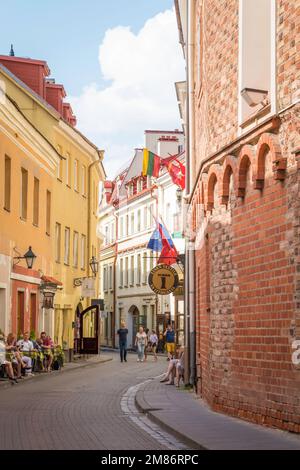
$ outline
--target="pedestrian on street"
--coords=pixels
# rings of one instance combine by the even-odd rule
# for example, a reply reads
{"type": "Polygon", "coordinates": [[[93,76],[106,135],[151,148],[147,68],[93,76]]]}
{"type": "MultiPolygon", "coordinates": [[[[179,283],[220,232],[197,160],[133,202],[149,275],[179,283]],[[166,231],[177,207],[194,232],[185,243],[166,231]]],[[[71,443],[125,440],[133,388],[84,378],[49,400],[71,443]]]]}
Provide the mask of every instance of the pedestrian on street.
{"type": "Polygon", "coordinates": [[[127,340],[128,330],[124,321],[121,321],[121,327],[122,328],[118,329],[117,333],[119,337],[119,343],[120,357],[120,361],[123,362],[123,361],[127,362],[127,340]]]}
{"type": "Polygon", "coordinates": [[[145,331],[147,338],[147,345],[145,346],[144,355],[144,359],[145,363],[147,360],[149,349],[148,351],[150,343],[149,338],[150,334],[149,336],[149,330],[147,327],[145,331]]]}
{"type": "Polygon", "coordinates": [[[166,338],[166,348],[168,355],[168,360],[171,360],[173,357],[175,353],[175,332],[171,324],[169,324],[164,334],[164,335],[166,338]]]}
{"type": "Polygon", "coordinates": [[[144,362],[144,353],[145,349],[147,346],[147,336],[145,332],[144,333],[144,328],[141,326],[140,325],[139,331],[136,335],[135,344],[136,347],[137,345],[137,349],[138,357],[137,362],[144,362]]]}
{"type": "Polygon", "coordinates": [[[155,330],[152,330],[152,332],[150,336],[150,344],[151,350],[154,355],[154,360],[157,361],[157,352],[156,354],[158,343],[158,337],[155,330]]]}

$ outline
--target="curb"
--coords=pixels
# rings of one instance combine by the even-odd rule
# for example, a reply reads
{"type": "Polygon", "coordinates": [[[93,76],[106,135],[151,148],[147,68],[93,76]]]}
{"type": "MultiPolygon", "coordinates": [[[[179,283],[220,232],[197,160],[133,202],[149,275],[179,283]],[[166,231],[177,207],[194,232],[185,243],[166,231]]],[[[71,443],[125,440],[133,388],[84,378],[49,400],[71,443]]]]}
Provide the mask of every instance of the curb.
{"type": "MultiPolygon", "coordinates": [[[[135,403],[139,411],[147,416],[149,419],[179,440],[188,446],[192,450],[210,450],[203,446],[189,437],[173,428],[164,421],[156,416],[151,412],[151,408],[147,407],[146,402],[143,397],[143,388],[137,391],[135,398],[135,403]]],[[[159,410],[152,410],[157,411],[159,410]]]]}
{"type": "MultiPolygon", "coordinates": [[[[73,367],[64,369],[64,368],[58,371],[53,371],[49,374],[40,374],[36,375],[31,379],[27,379],[19,381],[18,385],[22,384],[23,386],[27,383],[32,383],[32,381],[38,380],[42,380],[46,378],[59,376],[57,375],[64,373],[66,373],[72,371],[77,370],[81,368],[90,367],[109,362],[113,360],[112,356],[111,358],[107,358],[99,361],[90,363],[88,362],[84,364],[79,364],[73,367]]],[[[1,386],[1,381],[0,384],[0,394],[2,389],[12,388],[12,384],[8,381],[5,381],[1,386]]]]}

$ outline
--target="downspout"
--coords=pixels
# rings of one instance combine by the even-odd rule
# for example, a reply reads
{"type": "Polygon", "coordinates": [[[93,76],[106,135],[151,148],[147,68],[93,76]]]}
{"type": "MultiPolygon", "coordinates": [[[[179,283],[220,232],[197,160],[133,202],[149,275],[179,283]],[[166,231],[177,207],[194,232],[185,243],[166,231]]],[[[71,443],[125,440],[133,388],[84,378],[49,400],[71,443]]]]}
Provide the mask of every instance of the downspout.
{"type": "Polygon", "coordinates": [[[116,335],[115,329],[116,321],[117,305],[116,298],[117,278],[116,274],[117,270],[116,268],[117,264],[118,250],[118,215],[114,214],[116,226],[116,230],[115,235],[116,233],[115,248],[114,266],[113,279],[114,279],[113,286],[113,307],[112,328],[112,347],[114,348],[116,347],[116,343],[115,339],[116,335]]]}
{"type": "MultiPolygon", "coordinates": [[[[189,164],[189,194],[194,184],[195,141],[194,134],[194,53],[194,38],[195,4],[194,0],[189,0],[188,25],[188,54],[189,82],[188,86],[189,96],[189,164]]],[[[194,244],[190,240],[189,253],[189,268],[188,272],[189,280],[189,288],[188,292],[189,298],[189,305],[190,325],[189,329],[190,337],[190,385],[195,386],[196,382],[196,342],[195,319],[195,253],[194,244]]]]}
{"type": "MultiPolygon", "coordinates": [[[[193,22],[195,17],[195,2],[192,0],[187,0],[187,40],[186,63],[187,82],[186,125],[187,130],[186,135],[186,164],[187,168],[186,193],[186,199],[189,200],[191,190],[193,185],[194,145],[194,79],[193,75],[194,71],[194,26],[193,22]]],[[[186,242],[185,297],[186,339],[186,352],[187,350],[185,383],[194,386],[196,379],[195,366],[196,368],[195,332],[195,255],[190,233],[186,242]]],[[[191,232],[192,227],[189,227],[191,232]]]]}

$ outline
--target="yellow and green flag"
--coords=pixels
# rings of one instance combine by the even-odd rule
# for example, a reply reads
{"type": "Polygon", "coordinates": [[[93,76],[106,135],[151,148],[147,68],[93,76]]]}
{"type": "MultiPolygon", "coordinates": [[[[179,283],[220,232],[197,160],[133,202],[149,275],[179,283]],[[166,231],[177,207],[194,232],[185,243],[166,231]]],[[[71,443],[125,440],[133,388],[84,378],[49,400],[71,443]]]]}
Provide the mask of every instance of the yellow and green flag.
{"type": "Polygon", "coordinates": [[[143,176],[149,176],[158,177],[159,175],[160,166],[161,162],[161,158],[150,151],[146,149],[143,149],[143,167],[142,172],[143,176]]]}

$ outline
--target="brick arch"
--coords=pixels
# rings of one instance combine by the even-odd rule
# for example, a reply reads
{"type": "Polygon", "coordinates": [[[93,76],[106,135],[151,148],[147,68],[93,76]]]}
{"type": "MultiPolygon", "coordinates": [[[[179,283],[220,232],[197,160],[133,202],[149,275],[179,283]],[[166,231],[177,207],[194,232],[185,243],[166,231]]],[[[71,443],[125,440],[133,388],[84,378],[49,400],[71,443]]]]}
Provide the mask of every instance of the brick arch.
{"type": "Polygon", "coordinates": [[[262,189],[264,185],[265,175],[265,161],[266,153],[270,150],[275,180],[284,180],[285,176],[286,167],[287,159],[282,157],[281,150],[277,135],[268,133],[263,133],[258,142],[257,147],[255,167],[255,175],[254,180],[255,188],[262,189]]]}
{"type": "Polygon", "coordinates": [[[249,145],[245,145],[242,149],[239,156],[238,161],[238,165],[236,177],[236,196],[245,198],[246,182],[247,173],[250,167],[254,164],[255,160],[255,156],[254,152],[253,147],[249,145]]]}
{"type": "Polygon", "coordinates": [[[230,179],[232,175],[234,181],[235,181],[236,167],[236,161],[234,156],[228,155],[225,159],[223,164],[222,177],[222,182],[220,192],[221,205],[222,204],[228,205],[229,195],[229,191],[230,179]]]}
{"type": "Polygon", "coordinates": [[[215,186],[218,182],[219,180],[218,176],[219,176],[218,172],[215,167],[213,164],[209,170],[207,184],[207,189],[206,196],[207,194],[206,210],[211,211],[214,207],[214,194],[215,186]]]}

